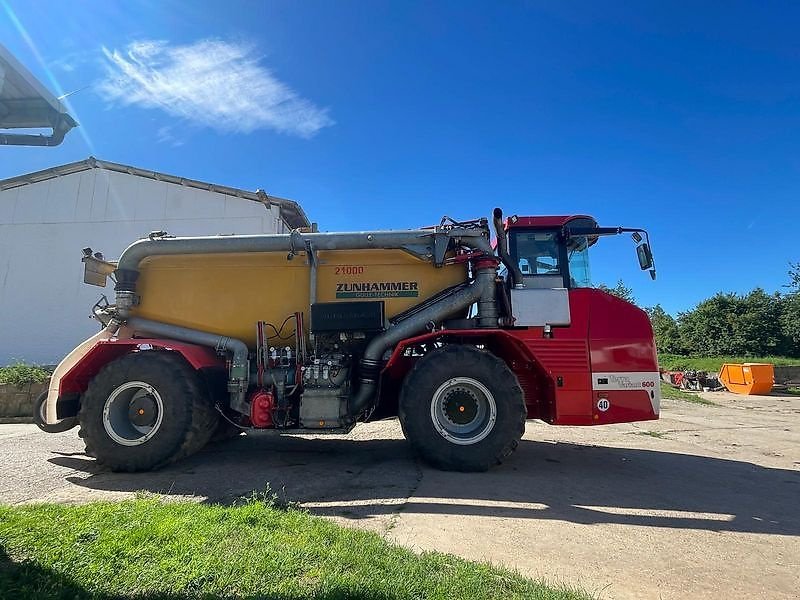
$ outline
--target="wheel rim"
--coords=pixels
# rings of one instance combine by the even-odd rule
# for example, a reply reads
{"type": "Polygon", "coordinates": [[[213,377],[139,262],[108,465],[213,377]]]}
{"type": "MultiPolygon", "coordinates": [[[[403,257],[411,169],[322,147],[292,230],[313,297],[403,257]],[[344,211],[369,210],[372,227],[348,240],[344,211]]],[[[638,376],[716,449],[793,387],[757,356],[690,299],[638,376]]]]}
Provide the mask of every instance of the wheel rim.
{"type": "Polygon", "coordinates": [[[466,377],[456,377],[448,380],[437,389],[431,400],[431,418],[435,428],[449,442],[459,445],[469,445],[477,443],[484,439],[493,429],[497,416],[495,399],[487,387],[477,380],[466,377]]]}
{"type": "Polygon", "coordinates": [[[110,394],[105,403],[103,411],[103,424],[106,432],[112,440],[121,445],[132,446],[143,444],[154,436],[161,426],[163,417],[163,403],[160,395],[157,390],[147,383],[139,381],[132,381],[119,386],[110,394]]]}

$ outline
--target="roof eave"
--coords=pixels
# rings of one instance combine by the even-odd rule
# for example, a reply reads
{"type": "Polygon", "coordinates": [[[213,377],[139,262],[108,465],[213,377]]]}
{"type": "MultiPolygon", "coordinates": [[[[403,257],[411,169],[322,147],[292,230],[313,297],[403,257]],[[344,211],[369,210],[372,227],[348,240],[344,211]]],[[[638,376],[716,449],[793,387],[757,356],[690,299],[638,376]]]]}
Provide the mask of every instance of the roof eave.
{"type": "Polygon", "coordinates": [[[258,202],[270,206],[277,206],[281,217],[291,229],[310,227],[311,223],[301,206],[295,201],[267,194],[261,190],[250,191],[177,176],[89,157],[87,159],[17,176],[0,181],[0,191],[97,168],[109,171],[128,174],[182,186],[195,188],[258,202]]]}
{"type": "Polygon", "coordinates": [[[16,80],[16,84],[23,92],[22,96],[0,97],[5,112],[0,120],[0,129],[7,130],[0,133],[0,145],[55,146],[60,144],[68,131],[77,126],[76,122],[68,113],[63,103],[46,89],[31,72],[26,69],[7,49],[0,44],[0,90],[7,74],[11,72],[16,80]],[[52,129],[52,135],[24,133],[8,133],[14,129],[52,129]]]}

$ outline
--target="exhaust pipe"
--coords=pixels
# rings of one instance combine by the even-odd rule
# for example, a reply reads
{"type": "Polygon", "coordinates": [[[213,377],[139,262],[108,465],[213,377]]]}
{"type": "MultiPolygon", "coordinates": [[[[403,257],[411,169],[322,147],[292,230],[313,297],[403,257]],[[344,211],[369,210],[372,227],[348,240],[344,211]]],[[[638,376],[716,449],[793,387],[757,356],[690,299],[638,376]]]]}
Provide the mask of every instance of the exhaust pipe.
{"type": "Polygon", "coordinates": [[[515,288],[523,288],[524,284],[523,275],[518,265],[512,261],[508,252],[508,243],[506,233],[503,227],[502,220],[503,215],[502,211],[499,207],[494,209],[493,214],[493,225],[495,230],[497,241],[497,255],[508,270],[515,288]]]}

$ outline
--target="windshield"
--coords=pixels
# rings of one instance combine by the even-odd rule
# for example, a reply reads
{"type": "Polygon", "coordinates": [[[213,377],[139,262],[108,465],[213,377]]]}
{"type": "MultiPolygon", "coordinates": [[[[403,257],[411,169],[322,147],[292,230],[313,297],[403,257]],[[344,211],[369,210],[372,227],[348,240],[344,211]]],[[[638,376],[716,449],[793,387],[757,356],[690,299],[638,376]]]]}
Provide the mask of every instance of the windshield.
{"type": "Polygon", "coordinates": [[[591,282],[587,237],[574,237],[569,240],[567,247],[569,271],[570,275],[570,287],[577,288],[585,288],[592,287],[591,282]]]}

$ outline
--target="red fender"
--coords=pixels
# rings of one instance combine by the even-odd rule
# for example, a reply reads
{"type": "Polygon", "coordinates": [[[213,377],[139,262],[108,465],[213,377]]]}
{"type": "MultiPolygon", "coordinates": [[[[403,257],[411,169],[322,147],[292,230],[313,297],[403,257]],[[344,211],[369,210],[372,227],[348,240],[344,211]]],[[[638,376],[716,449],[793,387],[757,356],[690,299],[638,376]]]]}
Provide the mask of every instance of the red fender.
{"type": "Polygon", "coordinates": [[[67,372],[60,382],[59,397],[72,393],[81,393],[85,391],[90,380],[107,364],[125,354],[136,351],[148,351],[154,349],[177,352],[196,370],[207,368],[225,368],[225,358],[218,356],[212,348],[166,339],[134,338],[136,339],[119,339],[99,341],[86,355],[67,372]]]}
{"type": "Polygon", "coordinates": [[[494,354],[505,361],[518,380],[523,391],[528,412],[528,418],[540,418],[552,423],[553,415],[554,391],[553,381],[522,340],[509,331],[498,329],[464,329],[432,332],[403,340],[397,344],[383,371],[384,381],[389,384],[383,389],[390,394],[396,395],[404,377],[413,367],[418,357],[405,354],[418,345],[439,341],[456,340],[484,346],[494,354]]]}

